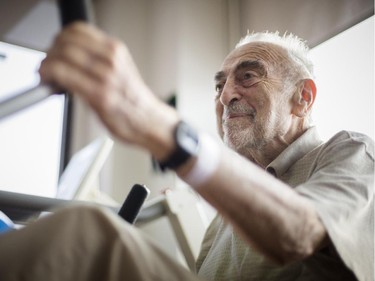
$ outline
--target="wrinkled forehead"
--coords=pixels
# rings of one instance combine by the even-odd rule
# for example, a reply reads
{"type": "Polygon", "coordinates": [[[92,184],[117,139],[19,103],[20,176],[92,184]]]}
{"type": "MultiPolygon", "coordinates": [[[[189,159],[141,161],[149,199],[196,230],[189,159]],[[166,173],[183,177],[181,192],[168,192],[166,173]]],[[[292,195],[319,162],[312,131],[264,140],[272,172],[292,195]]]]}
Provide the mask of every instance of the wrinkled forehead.
{"type": "Polygon", "coordinates": [[[257,61],[261,63],[271,72],[277,65],[289,63],[288,54],[286,50],[280,46],[271,43],[261,42],[252,42],[247,44],[246,44],[239,47],[230,52],[226,58],[225,58],[221,68],[222,71],[228,71],[244,61],[257,61]]]}

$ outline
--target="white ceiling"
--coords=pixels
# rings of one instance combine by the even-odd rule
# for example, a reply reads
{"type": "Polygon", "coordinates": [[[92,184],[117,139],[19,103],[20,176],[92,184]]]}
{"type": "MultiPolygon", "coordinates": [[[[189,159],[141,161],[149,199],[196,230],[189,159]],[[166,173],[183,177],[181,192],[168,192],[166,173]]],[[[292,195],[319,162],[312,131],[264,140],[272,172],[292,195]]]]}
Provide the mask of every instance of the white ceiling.
{"type": "MultiPolygon", "coordinates": [[[[224,0],[220,2],[227,2],[228,9],[233,10],[227,14],[232,16],[237,23],[238,34],[244,34],[249,27],[256,31],[277,29],[281,32],[289,31],[297,34],[301,37],[306,39],[312,47],[324,41],[355,24],[374,14],[374,2],[370,0],[287,0],[280,1],[276,0],[224,0]]],[[[52,0],[2,0],[2,6],[9,9],[0,9],[0,40],[44,51],[49,45],[54,35],[60,28],[60,22],[56,2],[52,0]]],[[[162,1],[160,0],[137,0],[144,1],[146,6],[151,1],[162,1]]],[[[94,2],[103,4],[103,0],[97,0],[94,2]]],[[[121,1],[129,1],[130,8],[132,0],[117,0],[121,1]]],[[[100,14],[100,10],[95,10],[95,14],[100,14]]]]}

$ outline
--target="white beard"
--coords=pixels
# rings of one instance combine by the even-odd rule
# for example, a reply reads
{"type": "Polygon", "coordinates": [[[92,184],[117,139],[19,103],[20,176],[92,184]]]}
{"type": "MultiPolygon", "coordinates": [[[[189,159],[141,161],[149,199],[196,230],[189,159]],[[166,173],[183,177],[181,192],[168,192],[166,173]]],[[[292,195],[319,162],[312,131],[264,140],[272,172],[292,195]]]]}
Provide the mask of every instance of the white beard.
{"type": "Polygon", "coordinates": [[[223,129],[224,134],[223,139],[224,142],[227,146],[236,151],[239,151],[245,147],[247,147],[250,141],[254,139],[254,137],[251,130],[249,129],[244,129],[243,126],[242,126],[238,124],[234,125],[233,124],[229,126],[224,126],[223,129]]]}
{"type": "Polygon", "coordinates": [[[232,122],[229,124],[223,124],[223,140],[226,145],[230,148],[241,154],[246,154],[253,150],[262,150],[268,142],[267,134],[263,127],[253,118],[252,120],[241,122],[232,122]]]}

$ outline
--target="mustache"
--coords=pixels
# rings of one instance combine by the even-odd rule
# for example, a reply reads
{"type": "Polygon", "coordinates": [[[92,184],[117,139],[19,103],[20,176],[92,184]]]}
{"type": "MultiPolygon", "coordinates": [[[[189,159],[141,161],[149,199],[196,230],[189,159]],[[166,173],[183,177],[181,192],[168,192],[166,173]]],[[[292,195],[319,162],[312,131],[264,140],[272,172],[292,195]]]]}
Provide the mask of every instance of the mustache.
{"type": "Polygon", "coordinates": [[[235,115],[247,115],[253,118],[255,117],[256,113],[256,112],[255,108],[248,104],[246,104],[240,103],[236,101],[231,101],[228,106],[224,107],[223,114],[223,120],[225,120],[225,119],[235,115]]]}

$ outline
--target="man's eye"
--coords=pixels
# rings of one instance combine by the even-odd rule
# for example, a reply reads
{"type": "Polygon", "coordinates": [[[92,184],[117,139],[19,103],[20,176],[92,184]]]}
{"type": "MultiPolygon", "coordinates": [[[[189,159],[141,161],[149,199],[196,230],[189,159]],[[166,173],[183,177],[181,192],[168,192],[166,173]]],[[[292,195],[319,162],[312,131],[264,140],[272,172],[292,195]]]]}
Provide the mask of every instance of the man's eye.
{"type": "Polygon", "coordinates": [[[215,87],[215,91],[219,93],[222,91],[223,87],[223,85],[221,84],[217,84],[215,87]]]}
{"type": "Polygon", "coordinates": [[[246,80],[250,79],[254,76],[252,74],[247,72],[247,74],[246,72],[243,76],[243,79],[246,80]]]}

